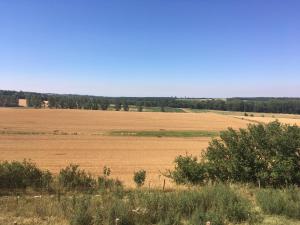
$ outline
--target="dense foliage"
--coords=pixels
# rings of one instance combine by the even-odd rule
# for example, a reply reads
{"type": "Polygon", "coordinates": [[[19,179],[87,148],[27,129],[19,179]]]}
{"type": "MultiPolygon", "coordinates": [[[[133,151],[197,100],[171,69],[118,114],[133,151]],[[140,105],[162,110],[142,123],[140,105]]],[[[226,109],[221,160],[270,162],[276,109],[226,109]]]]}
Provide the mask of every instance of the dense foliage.
{"type": "Polygon", "coordinates": [[[70,190],[78,189],[79,190],[86,190],[92,188],[96,186],[96,182],[94,178],[89,174],[85,172],[85,170],[80,169],[78,165],[70,164],[70,165],[60,171],[58,178],[59,179],[59,183],[64,187],[70,190]]]}
{"type": "Polygon", "coordinates": [[[1,91],[0,89],[0,107],[17,107],[18,105],[18,97],[16,93],[7,91],[1,91]]]}
{"type": "Polygon", "coordinates": [[[217,182],[215,181],[230,182],[255,183],[260,186],[274,186],[272,187],[287,186],[293,184],[300,185],[300,129],[298,126],[284,125],[277,121],[267,124],[250,124],[247,129],[241,129],[237,131],[230,128],[226,131],[222,132],[219,138],[211,141],[200,162],[191,156],[178,156],[175,161],[176,166],[174,171],[170,171],[169,175],[176,183],[189,184],[196,184],[208,181],[217,182]]]}
{"type": "Polygon", "coordinates": [[[146,171],[144,170],[140,170],[135,172],[134,173],[133,179],[137,186],[138,187],[140,187],[144,185],[146,177],[146,171]]]}
{"type": "Polygon", "coordinates": [[[41,96],[42,95],[27,95],[26,98],[26,103],[28,107],[30,107],[39,108],[44,107],[44,102],[41,96]]]}
{"type": "Polygon", "coordinates": [[[18,105],[18,98],[15,96],[4,95],[0,95],[0,107],[17,107],[18,105]]]}
{"type": "Polygon", "coordinates": [[[300,114],[300,98],[229,98],[225,100],[218,100],[220,99],[214,100],[198,101],[192,101],[194,105],[190,108],[201,109],[221,110],[228,111],[252,112],[271,113],[281,113],[300,114]]]}
{"type": "Polygon", "coordinates": [[[103,176],[98,176],[98,184],[94,177],[83,169],[80,169],[78,165],[71,164],[61,170],[57,177],[53,176],[48,170],[44,171],[40,169],[33,163],[29,161],[25,160],[22,162],[14,161],[10,162],[6,161],[0,162],[0,189],[10,190],[13,191],[19,189],[25,189],[29,187],[38,190],[43,190],[52,191],[56,188],[60,189],[59,191],[65,190],[66,191],[93,191],[97,190],[110,191],[117,189],[123,189],[123,185],[121,181],[117,179],[109,178],[110,172],[110,168],[104,166],[104,170],[103,176]]]}
{"type": "Polygon", "coordinates": [[[48,171],[43,171],[36,166],[36,165],[29,161],[24,160],[23,162],[14,161],[10,162],[6,161],[0,163],[0,188],[11,189],[24,189],[28,187],[37,188],[49,188],[49,186],[52,181],[52,174],[48,171]]]}

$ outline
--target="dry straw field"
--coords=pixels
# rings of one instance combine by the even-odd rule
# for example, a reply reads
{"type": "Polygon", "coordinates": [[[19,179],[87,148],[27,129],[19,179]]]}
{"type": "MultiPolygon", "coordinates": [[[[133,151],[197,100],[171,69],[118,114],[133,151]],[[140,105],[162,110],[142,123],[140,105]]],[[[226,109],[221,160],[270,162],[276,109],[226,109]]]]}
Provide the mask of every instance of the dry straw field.
{"type": "MultiPolygon", "coordinates": [[[[159,174],[167,169],[172,168],[172,162],[177,155],[189,153],[187,154],[199,155],[201,151],[206,148],[211,137],[203,135],[202,137],[170,137],[120,136],[110,135],[110,131],[172,131],[176,132],[189,131],[211,132],[224,130],[229,126],[235,128],[245,127],[249,121],[235,115],[224,115],[210,112],[204,113],[170,113],[148,112],[126,112],[104,111],[72,110],[37,109],[24,109],[0,108],[0,160],[15,160],[30,159],[42,167],[56,173],[63,167],[71,163],[76,163],[96,176],[100,174],[104,165],[109,166],[112,170],[112,175],[124,181],[127,186],[133,186],[132,176],[134,171],[145,168],[148,176],[147,185],[156,186],[162,185],[164,178],[159,174]]],[[[263,117],[263,121],[275,119],[263,117]]],[[[260,120],[255,116],[252,120],[260,120]]],[[[289,119],[297,122],[297,124],[300,120],[289,119]]],[[[281,118],[283,122],[288,119],[281,118]]]]}

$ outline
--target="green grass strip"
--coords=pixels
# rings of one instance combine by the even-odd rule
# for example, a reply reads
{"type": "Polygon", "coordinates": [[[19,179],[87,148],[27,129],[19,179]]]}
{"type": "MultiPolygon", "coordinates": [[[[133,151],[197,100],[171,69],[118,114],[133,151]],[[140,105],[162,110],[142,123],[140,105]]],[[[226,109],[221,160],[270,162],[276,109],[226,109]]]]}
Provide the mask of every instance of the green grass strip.
{"type": "MultiPolygon", "coordinates": [[[[185,111],[179,108],[165,107],[164,108],[164,112],[168,112],[181,113],[185,113],[185,111]]],[[[148,112],[161,112],[161,107],[145,107],[143,110],[143,111],[148,112]]]]}
{"type": "Polygon", "coordinates": [[[166,130],[152,131],[125,131],[121,130],[123,131],[113,131],[109,132],[109,135],[114,136],[127,136],[146,137],[215,137],[219,135],[219,132],[215,131],[170,131],[166,130]]]}
{"type": "Polygon", "coordinates": [[[43,135],[47,133],[43,132],[29,131],[21,131],[5,130],[0,130],[0,134],[3,135],[1,134],[6,135],[43,135]]]}

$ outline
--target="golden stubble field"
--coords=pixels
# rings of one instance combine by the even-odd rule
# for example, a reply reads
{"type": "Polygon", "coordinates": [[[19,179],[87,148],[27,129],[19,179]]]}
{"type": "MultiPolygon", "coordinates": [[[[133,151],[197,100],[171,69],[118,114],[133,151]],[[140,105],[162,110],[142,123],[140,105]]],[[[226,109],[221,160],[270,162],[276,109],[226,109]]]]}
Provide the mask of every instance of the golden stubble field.
{"type": "Polygon", "coordinates": [[[127,112],[74,110],[11,108],[0,108],[0,160],[17,160],[30,159],[44,169],[48,169],[55,173],[70,163],[75,163],[95,175],[101,174],[104,164],[112,168],[112,176],[121,179],[128,186],[133,186],[132,176],[134,171],[144,168],[147,172],[147,185],[156,186],[162,185],[164,179],[159,173],[173,167],[173,161],[177,155],[186,154],[200,155],[201,151],[206,148],[211,139],[207,137],[189,138],[129,137],[121,136],[121,137],[105,135],[105,132],[115,130],[147,130],[151,131],[160,130],[190,130],[219,131],[224,130],[228,127],[238,128],[245,127],[249,121],[237,118],[233,115],[223,115],[215,113],[171,113],[149,112],[127,112]]]}

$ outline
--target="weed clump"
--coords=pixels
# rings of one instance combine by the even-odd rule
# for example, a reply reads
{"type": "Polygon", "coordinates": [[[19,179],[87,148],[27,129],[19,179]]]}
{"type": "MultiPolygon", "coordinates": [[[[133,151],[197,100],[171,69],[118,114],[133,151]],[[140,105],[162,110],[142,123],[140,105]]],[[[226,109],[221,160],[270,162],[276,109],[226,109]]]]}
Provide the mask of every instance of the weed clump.
{"type": "Polygon", "coordinates": [[[282,215],[295,219],[300,219],[300,190],[296,188],[289,188],[284,190],[274,189],[269,189],[259,190],[256,196],[257,201],[262,210],[266,213],[271,214],[282,215]]]}
{"type": "Polygon", "coordinates": [[[92,225],[93,223],[93,218],[89,210],[89,208],[90,200],[86,198],[82,199],[81,199],[76,206],[75,212],[71,219],[70,225],[92,225]]]}

